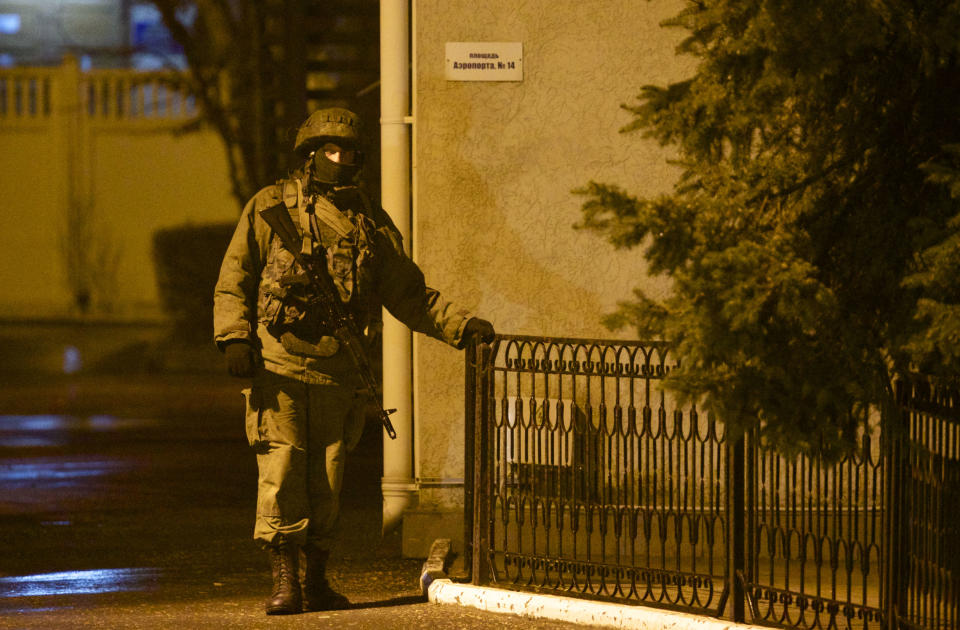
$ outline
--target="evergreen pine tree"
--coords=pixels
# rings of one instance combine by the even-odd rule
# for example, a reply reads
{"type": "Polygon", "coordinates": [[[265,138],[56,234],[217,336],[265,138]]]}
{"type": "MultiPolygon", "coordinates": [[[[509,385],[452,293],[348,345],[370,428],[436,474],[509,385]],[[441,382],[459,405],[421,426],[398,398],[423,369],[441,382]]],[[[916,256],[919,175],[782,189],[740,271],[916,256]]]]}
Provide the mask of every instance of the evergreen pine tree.
{"type": "Polygon", "coordinates": [[[657,335],[674,342],[680,365],[668,382],[684,398],[697,401],[737,432],[759,425],[766,442],[786,453],[801,451],[835,457],[855,447],[858,428],[871,409],[893,414],[893,376],[915,367],[950,375],[960,374],[960,22],[960,3],[955,1],[865,0],[695,0],[667,24],[689,32],[678,52],[697,57],[694,76],[666,86],[645,86],[635,105],[624,106],[634,118],[623,132],[638,132],[676,150],[680,176],[670,195],[640,198],[614,185],[592,182],[577,192],[586,196],[581,227],[598,231],[618,247],[643,247],[650,272],[672,278],[673,294],[660,303],[639,292],[607,320],[611,327],[634,325],[641,336],[657,335]]]}

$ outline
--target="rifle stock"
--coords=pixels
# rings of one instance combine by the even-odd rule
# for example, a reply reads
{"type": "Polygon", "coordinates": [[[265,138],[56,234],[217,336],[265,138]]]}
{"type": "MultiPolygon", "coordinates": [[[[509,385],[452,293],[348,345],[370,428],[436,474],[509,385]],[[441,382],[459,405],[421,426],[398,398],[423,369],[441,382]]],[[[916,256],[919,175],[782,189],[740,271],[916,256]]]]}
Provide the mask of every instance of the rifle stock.
{"type": "Polygon", "coordinates": [[[396,433],[388,415],[396,410],[384,410],[379,400],[379,388],[371,365],[363,347],[362,335],[357,324],[350,313],[345,309],[332,279],[325,269],[318,269],[316,265],[306,259],[302,253],[302,237],[293,222],[285,205],[281,203],[262,210],[259,214],[278,236],[285,248],[293,254],[294,258],[303,270],[312,288],[319,299],[317,304],[322,311],[321,315],[333,329],[333,334],[350,356],[360,376],[367,393],[377,404],[380,420],[391,439],[396,439],[396,433]]]}

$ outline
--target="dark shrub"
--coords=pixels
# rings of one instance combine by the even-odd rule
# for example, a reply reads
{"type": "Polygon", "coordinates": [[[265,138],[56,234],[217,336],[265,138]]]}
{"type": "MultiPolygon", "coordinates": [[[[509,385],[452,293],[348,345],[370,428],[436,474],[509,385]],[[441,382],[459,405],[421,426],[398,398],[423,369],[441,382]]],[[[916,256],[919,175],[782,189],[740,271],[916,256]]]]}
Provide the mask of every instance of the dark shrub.
{"type": "Polygon", "coordinates": [[[186,342],[212,343],[212,321],[213,293],[222,259],[235,227],[235,223],[184,225],[158,230],[153,236],[153,255],[159,295],[163,309],[172,318],[174,339],[186,342]]]}

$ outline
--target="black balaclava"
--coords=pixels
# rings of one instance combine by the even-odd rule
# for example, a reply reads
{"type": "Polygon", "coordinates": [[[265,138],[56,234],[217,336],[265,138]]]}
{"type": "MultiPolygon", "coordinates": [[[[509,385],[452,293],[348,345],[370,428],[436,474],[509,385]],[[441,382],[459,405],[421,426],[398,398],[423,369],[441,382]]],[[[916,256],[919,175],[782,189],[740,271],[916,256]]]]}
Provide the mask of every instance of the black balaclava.
{"type": "Polygon", "coordinates": [[[361,164],[360,153],[357,151],[357,158],[354,163],[334,162],[327,157],[325,150],[326,144],[317,148],[311,155],[309,161],[309,173],[311,180],[321,185],[334,186],[346,186],[351,185],[359,172],[361,164]]]}

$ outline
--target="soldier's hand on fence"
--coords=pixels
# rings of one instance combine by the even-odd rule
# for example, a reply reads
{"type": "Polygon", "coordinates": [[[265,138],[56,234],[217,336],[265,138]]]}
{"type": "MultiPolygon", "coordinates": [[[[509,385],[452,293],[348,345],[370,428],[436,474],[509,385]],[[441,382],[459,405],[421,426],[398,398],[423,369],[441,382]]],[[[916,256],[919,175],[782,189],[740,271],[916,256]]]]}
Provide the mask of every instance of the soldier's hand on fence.
{"type": "Polygon", "coordinates": [[[491,322],[480,318],[473,318],[469,320],[464,328],[464,339],[468,342],[475,340],[489,343],[493,341],[495,336],[495,331],[491,322]]]}
{"type": "Polygon", "coordinates": [[[228,370],[231,376],[238,377],[252,377],[254,373],[255,358],[253,347],[248,343],[240,341],[228,344],[224,351],[228,370]]]}

